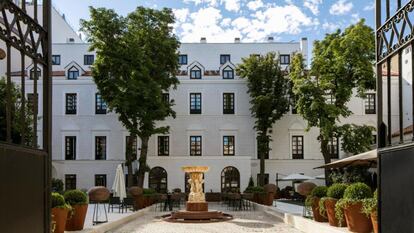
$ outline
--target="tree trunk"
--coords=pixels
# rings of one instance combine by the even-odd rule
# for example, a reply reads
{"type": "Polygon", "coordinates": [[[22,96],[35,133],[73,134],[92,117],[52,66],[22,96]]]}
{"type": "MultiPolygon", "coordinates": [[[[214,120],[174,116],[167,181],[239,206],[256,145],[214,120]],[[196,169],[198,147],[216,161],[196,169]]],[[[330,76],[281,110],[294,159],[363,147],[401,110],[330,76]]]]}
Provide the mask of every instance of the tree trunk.
{"type": "MultiPolygon", "coordinates": [[[[267,152],[268,154],[269,149],[269,145],[267,135],[263,135],[261,133],[258,137],[258,151],[260,162],[260,173],[258,181],[258,186],[264,186],[265,184],[265,160],[265,156],[267,152]]],[[[266,132],[266,130],[262,131],[265,132],[266,132]]]]}
{"type": "Polygon", "coordinates": [[[140,137],[141,141],[141,149],[139,161],[139,165],[137,179],[137,186],[143,188],[144,183],[145,173],[147,169],[147,159],[148,145],[149,137],[140,137]]]}
{"type": "Polygon", "coordinates": [[[128,189],[129,188],[133,186],[133,175],[132,162],[133,162],[135,158],[134,159],[132,148],[134,140],[135,137],[136,139],[136,135],[134,134],[130,134],[129,140],[127,141],[126,156],[126,162],[128,174],[127,185],[128,189]]]}
{"type": "MultiPolygon", "coordinates": [[[[324,158],[325,165],[331,162],[331,156],[328,149],[328,140],[324,139],[321,135],[321,151],[324,158]]],[[[331,183],[330,176],[330,170],[329,168],[325,168],[325,182],[328,187],[331,183]]]]}

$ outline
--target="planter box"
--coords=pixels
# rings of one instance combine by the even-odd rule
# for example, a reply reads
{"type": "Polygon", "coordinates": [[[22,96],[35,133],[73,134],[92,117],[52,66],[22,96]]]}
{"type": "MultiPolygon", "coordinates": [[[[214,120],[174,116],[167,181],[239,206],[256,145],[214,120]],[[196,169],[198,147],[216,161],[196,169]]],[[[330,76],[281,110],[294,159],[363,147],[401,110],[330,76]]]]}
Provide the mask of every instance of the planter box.
{"type": "Polygon", "coordinates": [[[83,229],[86,215],[88,207],[88,204],[83,204],[85,205],[74,205],[72,206],[73,210],[73,212],[72,216],[69,216],[66,222],[66,225],[65,230],[68,231],[78,231],[83,229]]]}
{"type": "Polygon", "coordinates": [[[357,202],[353,204],[349,204],[344,210],[344,214],[347,222],[348,228],[348,230],[352,232],[365,233],[371,233],[373,229],[372,223],[370,218],[365,215],[362,211],[362,202],[357,202]]]}
{"type": "Polygon", "coordinates": [[[64,233],[67,219],[69,210],[65,208],[52,208],[52,220],[55,224],[54,223],[54,227],[55,225],[53,233],[64,233]]]}
{"type": "Polygon", "coordinates": [[[205,197],[207,202],[220,202],[221,200],[221,193],[211,192],[207,192],[209,193],[205,193],[205,197]]]}

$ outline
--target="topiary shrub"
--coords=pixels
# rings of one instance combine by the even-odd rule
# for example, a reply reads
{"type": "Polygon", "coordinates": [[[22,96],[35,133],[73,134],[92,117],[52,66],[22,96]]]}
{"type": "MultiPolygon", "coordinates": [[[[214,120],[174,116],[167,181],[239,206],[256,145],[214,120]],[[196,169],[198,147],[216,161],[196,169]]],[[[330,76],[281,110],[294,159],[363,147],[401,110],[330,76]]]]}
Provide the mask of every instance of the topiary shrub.
{"type": "Polygon", "coordinates": [[[376,214],[378,203],[378,194],[377,189],[374,193],[373,198],[369,198],[362,201],[363,203],[363,207],[362,212],[365,213],[368,217],[371,214],[376,214]]]}
{"type": "Polygon", "coordinates": [[[343,199],[357,200],[361,200],[367,198],[372,198],[373,196],[371,188],[367,185],[363,183],[359,182],[360,183],[355,183],[347,187],[344,193],[343,199]]]}
{"type": "Polygon", "coordinates": [[[249,178],[248,187],[253,187],[254,185],[254,181],[252,176],[249,178]]]}
{"type": "Polygon", "coordinates": [[[247,187],[244,192],[247,193],[264,193],[264,188],[260,186],[250,186],[252,187],[247,187]]]}
{"type": "Polygon", "coordinates": [[[56,192],[60,193],[64,191],[63,190],[64,185],[62,180],[56,178],[52,178],[52,192],[56,192]]]}
{"type": "Polygon", "coordinates": [[[70,206],[66,203],[64,198],[61,194],[54,192],[51,195],[51,200],[52,208],[69,208],[70,206]]]}
{"type": "Polygon", "coordinates": [[[64,193],[64,198],[67,203],[71,205],[79,205],[88,204],[87,195],[83,192],[79,190],[69,190],[64,193]]]}
{"type": "Polygon", "coordinates": [[[317,198],[321,198],[326,197],[327,189],[327,187],[325,186],[318,186],[314,188],[310,194],[306,199],[305,201],[305,205],[309,207],[310,206],[311,206],[314,199],[317,198]]]}
{"type": "Polygon", "coordinates": [[[345,209],[348,205],[360,202],[365,203],[368,199],[372,199],[373,196],[371,188],[367,185],[363,183],[360,182],[349,185],[344,192],[343,198],[338,201],[335,206],[335,214],[340,223],[343,219],[343,211],[341,210],[345,209]]]}
{"type": "Polygon", "coordinates": [[[332,185],[327,189],[327,197],[331,198],[340,199],[343,197],[345,191],[348,186],[348,185],[341,183],[337,183],[332,185]]]}
{"type": "Polygon", "coordinates": [[[156,194],[156,190],[155,190],[151,188],[147,188],[149,189],[144,188],[143,191],[143,195],[146,196],[150,196],[156,194]]]}

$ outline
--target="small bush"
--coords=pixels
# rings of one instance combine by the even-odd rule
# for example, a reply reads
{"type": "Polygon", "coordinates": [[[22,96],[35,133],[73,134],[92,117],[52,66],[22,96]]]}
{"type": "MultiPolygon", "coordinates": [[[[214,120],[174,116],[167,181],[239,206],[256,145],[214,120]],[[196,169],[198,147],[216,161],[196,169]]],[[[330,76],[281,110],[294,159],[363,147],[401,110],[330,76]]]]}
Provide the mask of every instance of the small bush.
{"type": "Polygon", "coordinates": [[[146,189],[144,187],[143,191],[143,195],[148,196],[156,194],[156,190],[150,188],[146,189]]]}
{"type": "Polygon", "coordinates": [[[66,202],[71,205],[79,205],[88,204],[87,195],[83,192],[79,190],[69,190],[64,193],[64,197],[66,202]]]}
{"type": "Polygon", "coordinates": [[[373,196],[371,188],[367,185],[363,183],[354,183],[356,184],[352,184],[346,188],[346,189],[343,196],[344,199],[357,200],[362,200],[366,198],[372,198],[373,196]]]}
{"type": "Polygon", "coordinates": [[[173,191],[175,193],[181,193],[181,189],[179,188],[174,188],[173,191]]]}
{"type": "Polygon", "coordinates": [[[264,188],[260,186],[250,186],[252,187],[247,187],[245,191],[243,192],[248,193],[264,193],[264,188]]]}
{"type": "Polygon", "coordinates": [[[334,184],[327,189],[327,197],[338,199],[341,199],[343,196],[345,191],[348,186],[346,184],[338,183],[336,184],[334,184]]]}
{"type": "Polygon", "coordinates": [[[249,180],[248,187],[253,187],[254,185],[253,177],[250,177],[249,180]]]}
{"type": "Polygon", "coordinates": [[[55,192],[54,191],[51,195],[52,208],[67,208],[67,205],[64,198],[61,194],[55,192]]]}
{"type": "Polygon", "coordinates": [[[64,185],[62,180],[56,178],[52,178],[52,192],[56,192],[60,193],[64,191],[63,190],[64,185]]]}
{"type": "Polygon", "coordinates": [[[377,210],[378,202],[378,194],[377,189],[374,193],[373,198],[369,198],[362,201],[363,203],[363,207],[362,212],[364,213],[368,216],[370,216],[370,214],[375,214],[377,210]]]}
{"type": "Polygon", "coordinates": [[[310,196],[313,197],[321,198],[326,197],[327,191],[327,187],[325,186],[318,186],[314,188],[311,193],[310,196]]]}

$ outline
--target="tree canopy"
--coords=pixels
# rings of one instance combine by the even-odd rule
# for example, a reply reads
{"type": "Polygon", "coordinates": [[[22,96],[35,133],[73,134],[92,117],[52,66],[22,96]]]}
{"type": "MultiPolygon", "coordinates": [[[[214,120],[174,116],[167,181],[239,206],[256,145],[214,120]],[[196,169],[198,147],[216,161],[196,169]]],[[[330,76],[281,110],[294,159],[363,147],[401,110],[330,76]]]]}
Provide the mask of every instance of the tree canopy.
{"type": "MultiPolygon", "coordinates": [[[[139,7],[125,17],[119,15],[110,9],[90,7],[91,20],[81,20],[82,31],[86,33],[88,41],[91,45],[89,50],[96,51],[96,60],[92,67],[92,75],[100,93],[110,109],[118,114],[119,119],[128,130],[131,136],[138,135],[141,140],[141,152],[139,161],[138,180],[138,185],[142,187],[145,173],[147,169],[146,158],[150,135],[168,133],[169,126],[158,126],[156,122],[161,121],[170,116],[175,117],[175,113],[172,109],[173,101],[166,101],[162,98],[164,92],[168,92],[170,88],[175,88],[179,82],[175,75],[179,67],[177,50],[179,43],[170,26],[174,23],[174,17],[171,9],[166,8],[159,10],[139,7]]],[[[130,164],[135,158],[131,152],[126,162],[130,164]]],[[[133,173],[130,165],[129,165],[129,174],[133,173]]],[[[132,180],[128,180],[129,186],[132,180]]]]}
{"type": "Polygon", "coordinates": [[[320,131],[319,139],[321,143],[321,151],[324,157],[326,163],[330,163],[330,155],[327,149],[329,139],[335,137],[339,137],[344,134],[348,140],[343,141],[343,148],[351,152],[355,152],[367,149],[372,144],[372,135],[366,140],[358,141],[364,145],[358,145],[355,151],[355,146],[348,143],[356,143],[357,141],[349,139],[356,135],[366,135],[367,132],[372,132],[373,128],[366,126],[346,125],[344,126],[340,123],[342,119],[349,117],[352,113],[348,106],[349,102],[354,95],[364,98],[367,90],[374,90],[376,82],[373,67],[375,59],[375,39],[373,30],[362,21],[348,27],[342,32],[339,30],[331,34],[327,34],[323,40],[314,42],[312,62],[309,71],[305,67],[302,54],[296,54],[292,60],[291,71],[290,76],[293,83],[293,92],[295,96],[297,111],[308,122],[308,128],[313,127],[318,127],[320,131]]]}
{"type": "Polygon", "coordinates": [[[269,146],[270,137],[268,134],[269,129],[271,129],[273,124],[283,116],[289,109],[289,80],[281,69],[277,54],[273,53],[267,53],[269,54],[259,56],[257,55],[251,55],[250,57],[242,59],[242,63],[237,68],[237,72],[240,77],[247,80],[248,92],[250,96],[251,112],[256,119],[254,128],[257,132],[258,152],[260,160],[260,179],[258,183],[264,186],[265,158],[266,154],[268,154],[270,149],[269,146]]]}

